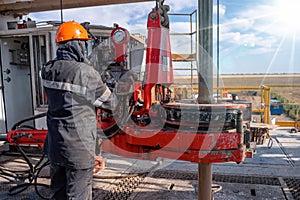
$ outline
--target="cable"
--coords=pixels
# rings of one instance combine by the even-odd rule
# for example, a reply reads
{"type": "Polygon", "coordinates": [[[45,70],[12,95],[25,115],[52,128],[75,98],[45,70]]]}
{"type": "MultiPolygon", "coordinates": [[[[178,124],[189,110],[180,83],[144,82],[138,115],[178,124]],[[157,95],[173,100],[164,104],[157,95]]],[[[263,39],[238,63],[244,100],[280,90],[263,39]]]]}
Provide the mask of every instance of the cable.
{"type": "Polygon", "coordinates": [[[212,184],[212,192],[215,193],[216,193],[222,190],[222,186],[217,184],[212,184]]]}
{"type": "Polygon", "coordinates": [[[61,23],[63,23],[63,0],[60,0],[60,5],[61,19],[61,23]]]}
{"type": "Polygon", "coordinates": [[[273,139],[270,135],[268,129],[266,133],[266,138],[269,139],[267,147],[270,149],[271,148],[272,148],[273,143],[273,139]]]}

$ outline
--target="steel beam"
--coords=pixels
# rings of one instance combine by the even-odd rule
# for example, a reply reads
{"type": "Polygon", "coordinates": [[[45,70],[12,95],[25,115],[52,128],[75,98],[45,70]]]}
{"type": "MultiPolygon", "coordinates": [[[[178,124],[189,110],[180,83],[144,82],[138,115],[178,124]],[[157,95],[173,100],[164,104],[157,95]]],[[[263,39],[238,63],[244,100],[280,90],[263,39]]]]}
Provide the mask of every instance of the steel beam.
{"type": "Polygon", "coordinates": [[[9,13],[10,14],[26,14],[34,12],[48,11],[53,10],[67,9],[74,8],[86,7],[97,6],[107,5],[118,4],[132,3],[141,2],[149,2],[154,0],[74,0],[70,1],[64,0],[51,0],[53,1],[37,0],[20,1],[12,0],[6,0],[4,1],[0,1],[0,13],[5,14],[9,13]]]}

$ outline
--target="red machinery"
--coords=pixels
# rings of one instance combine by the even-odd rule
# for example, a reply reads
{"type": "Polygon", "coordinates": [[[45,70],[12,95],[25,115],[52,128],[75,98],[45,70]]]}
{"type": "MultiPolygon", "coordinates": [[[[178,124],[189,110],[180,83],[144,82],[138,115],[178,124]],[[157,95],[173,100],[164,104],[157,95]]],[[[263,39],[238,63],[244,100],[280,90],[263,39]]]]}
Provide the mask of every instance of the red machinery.
{"type": "MultiPolygon", "coordinates": [[[[104,133],[107,138],[103,143],[102,148],[104,151],[130,158],[154,160],[158,157],[162,157],[174,159],[205,163],[214,162],[224,162],[233,161],[239,163],[243,161],[245,157],[252,156],[251,151],[247,151],[246,146],[247,141],[243,141],[245,132],[249,126],[251,118],[251,105],[246,103],[234,104],[188,104],[180,102],[174,102],[171,97],[171,91],[168,87],[174,82],[173,70],[170,46],[169,29],[165,22],[165,15],[162,15],[160,7],[157,7],[149,13],[147,26],[148,30],[148,41],[146,55],[146,69],[144,82],[128,81],[132,80],[130,71],[123,70],[114,90],[120,103],[115,111],[101,109],[98,114],[98,124],[100,133],[104,133]],[[122,76],[127,78],[122,80],[122,76]],[[130,87],[127,83],[131,83],[130,87]]],[[[118,63],[118,57],[114,60],[118,63]]]]}
{"type": "Polygon", "coordinates": [[[127,56],[127,52],[126,52],[128,48],[130,37],[130,36],[127,30],[121,27],[119,27],[117,26],[111,33],[112,42],[113,42],[115,49],[114,53],[115,61],[119,63],[122,63],[126,61],[127,56]]]}
{"type": "MultiPolygon", "coordinates": [[[[195,104],[172,101],[170,86],[174,81],[168,25],[165,12],[162,7],[158,6],[148,14],[148,41],[146,55],[146,70],[144,83],[137,81],[133,72],[124,68],[127,55],[127,48],[129,41],[129,35],[126,29],[116,26],[111,35],[115,50],[115,65],[107,70],[114,76],[116,83],[113,89],[120,103],[114,111],[103,109],[99,109],[97,114],[99,133],[105,136],[102,147],[104,151],[130,158],[154,160],[159,157],[205,163],[233,161],[239,163],[246,157],[252,156],[251,151],[246,150],[246,144],[250,141],[245,141],[244,136],[248,130],[251,118],[251,105],[244,103],[204,104],[195,104]]],[[[7,135],[8,141],[13,144],[34,144],[42,146],[48,130],[37,130],[24,127],[19,127],[18,123],[7,135]]]]}
{"type": "Polygon", "coordinates": [[[47,134],[47,130],[38,130],[33,127],[25,125],[23,125],[23,123],[40,118],[45,117],[47,113],[42,113],[37,115],[29,117],[20,121],[13,125],[12,130],[10,130],[7,134],[7,142],[8,142],[13,145],[36,145],[42,148],[47,134]]]}

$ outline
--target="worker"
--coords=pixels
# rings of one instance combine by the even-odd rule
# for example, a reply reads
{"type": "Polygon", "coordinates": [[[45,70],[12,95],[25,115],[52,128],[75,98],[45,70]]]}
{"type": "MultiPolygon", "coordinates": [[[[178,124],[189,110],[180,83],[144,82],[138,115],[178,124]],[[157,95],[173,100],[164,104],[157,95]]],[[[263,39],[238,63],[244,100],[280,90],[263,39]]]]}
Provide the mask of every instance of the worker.
{"type": "Polygon", "coordinates": [[[96,70],[85,62],[87,41],[92,39],[88,36],[86,29],[77,22],[66,22],[61,24],[56,33],[56,42],[58,46],[55,59],[48,62],[42,70],[43,85],[47,96],[48,102],[47,122],[48,132],[44,150],[51,163],[50,167],[51,181],[51,199],[59,199],[57,200],[69,199],[88,200],[92,199],[92,182],[96,136],[96,123],[95,106],[110,105],[110,99],[113,97],[111,92],[102,81],[100,76],[96,70]]]}

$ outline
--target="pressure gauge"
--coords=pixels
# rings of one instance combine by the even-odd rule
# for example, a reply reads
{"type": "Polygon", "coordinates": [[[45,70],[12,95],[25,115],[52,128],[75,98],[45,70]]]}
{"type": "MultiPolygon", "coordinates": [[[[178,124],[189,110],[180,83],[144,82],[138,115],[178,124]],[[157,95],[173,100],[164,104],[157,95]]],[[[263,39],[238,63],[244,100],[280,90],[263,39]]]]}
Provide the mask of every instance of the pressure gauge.
{"type": "Polygon", "coordinates": [[[116,43],[120,44],[121,43],[125,40],[126,35],[125,31],[121,30],[123,29],[120,29],[116,30],[113,34],[113,39],[116,43]]]}

